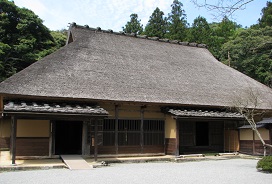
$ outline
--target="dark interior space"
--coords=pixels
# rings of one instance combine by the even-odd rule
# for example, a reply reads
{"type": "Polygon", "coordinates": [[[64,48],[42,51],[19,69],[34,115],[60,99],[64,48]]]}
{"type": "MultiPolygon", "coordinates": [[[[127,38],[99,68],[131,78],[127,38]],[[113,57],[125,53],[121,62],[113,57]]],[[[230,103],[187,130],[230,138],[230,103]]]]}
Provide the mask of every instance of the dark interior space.
{"type": "Polygon", "coordinates": [[[196,122],[196,134],[195,132],[196,138],[196,146],[209,146],[209,123],[207,122],[196,122]]]}
{"type": "Polygon", "coordinates": [[[61,154],[81,154],[82,152],[82,122],[80,121],[57,121],[56,124],[55,129],[55,153],[56,155],[61,154]]]}

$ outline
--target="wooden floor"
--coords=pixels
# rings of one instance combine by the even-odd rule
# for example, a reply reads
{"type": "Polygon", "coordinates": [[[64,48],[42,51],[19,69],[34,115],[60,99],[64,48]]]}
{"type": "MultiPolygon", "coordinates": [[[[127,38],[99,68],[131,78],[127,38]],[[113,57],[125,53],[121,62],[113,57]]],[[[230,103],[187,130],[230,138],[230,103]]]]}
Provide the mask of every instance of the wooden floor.
{"type": "Polygon", "coordinates": [[[93,168],[79,155],[61,155],[61,157],[63,161],[68,167],[71,170],[85,170],[93,168]]]}

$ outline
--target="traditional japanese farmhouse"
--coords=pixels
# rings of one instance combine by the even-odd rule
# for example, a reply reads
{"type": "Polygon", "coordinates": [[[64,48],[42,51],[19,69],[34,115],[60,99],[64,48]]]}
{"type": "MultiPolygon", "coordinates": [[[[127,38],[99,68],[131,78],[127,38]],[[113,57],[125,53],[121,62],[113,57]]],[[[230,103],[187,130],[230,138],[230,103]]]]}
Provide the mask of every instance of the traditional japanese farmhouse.
{"type": "Polygon", "coordinates": [[[1,108],[2,115],[0,127],[0,147],[10,148],[13,157],[18,156],[44,156],[51,157],[63,154],[77,154],[97,157],[101,156],[146,155],[176,155],[184,153],[239,151],[239,138],[238,127],[244,124],[243,115],[229,110],[236,97],[243,95],[248,88],[257,91],[262,102],[258,108],[272,113],[272,89],[233,69],[216,60],[203,44],[173,41],[140,35],[119,33],[108,30],[95,29],[73,23],[70,27],[66,46],[35,63],[4,81],[0,84],[1,108]]]}

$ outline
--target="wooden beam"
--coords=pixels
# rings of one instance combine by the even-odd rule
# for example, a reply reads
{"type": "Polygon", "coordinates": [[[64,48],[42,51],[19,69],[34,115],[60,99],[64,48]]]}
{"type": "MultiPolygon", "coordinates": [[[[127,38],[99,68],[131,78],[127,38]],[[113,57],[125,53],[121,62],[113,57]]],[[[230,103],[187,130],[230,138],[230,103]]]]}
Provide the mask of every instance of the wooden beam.
{"type": "Polygon", "coordinates": [[[94,147],[94,157],[95,161],[97,161],[98,151],[98,120],[99,119],[95,118],[95,132],[94,147]]]}
{"type": "Polygon", "coordinates": [[[12,164],[15,165],[16,163],[15,164],[16,160],[16,144],[17,128],[17,121],[16,117],[12,116],[11,119],[11,148],[12,160],[12,164]]]}
{"type": "Polygon", "coordinates": [[[6,112],[4,113],[8,116],[16,116],[18,120],[19,119],[30,119],[28,118],[41,120],[45,119],[46,120],[61,120],[59,121],[67,120],[84,121],[89,121],[91,117],[92,118],[103,118],[108,116],[106,115],[89,115],[89,116],[82,114],[73,114],[55,113],[43,113],[25,112],[6,112]]]}
{"type": "Polygon", "coordinates": [[[119,106],[117,105],[115,105],[115,152],[117,156],[118,154],[118,128],[119,114],[119,106]]]}

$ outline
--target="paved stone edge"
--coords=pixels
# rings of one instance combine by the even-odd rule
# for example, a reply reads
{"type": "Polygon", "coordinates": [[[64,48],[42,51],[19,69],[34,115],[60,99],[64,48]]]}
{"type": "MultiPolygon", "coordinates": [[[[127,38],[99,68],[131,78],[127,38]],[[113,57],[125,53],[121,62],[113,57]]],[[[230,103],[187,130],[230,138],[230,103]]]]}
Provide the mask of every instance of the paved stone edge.
{"type": "Polygon", "coordinates": [[[67,169],[67,166],[65,165],[57,165],[55,166],[0,166],[0,172],[11,171],[19,171],[34,170],[41,170],[56,169],[67,169]]]}

